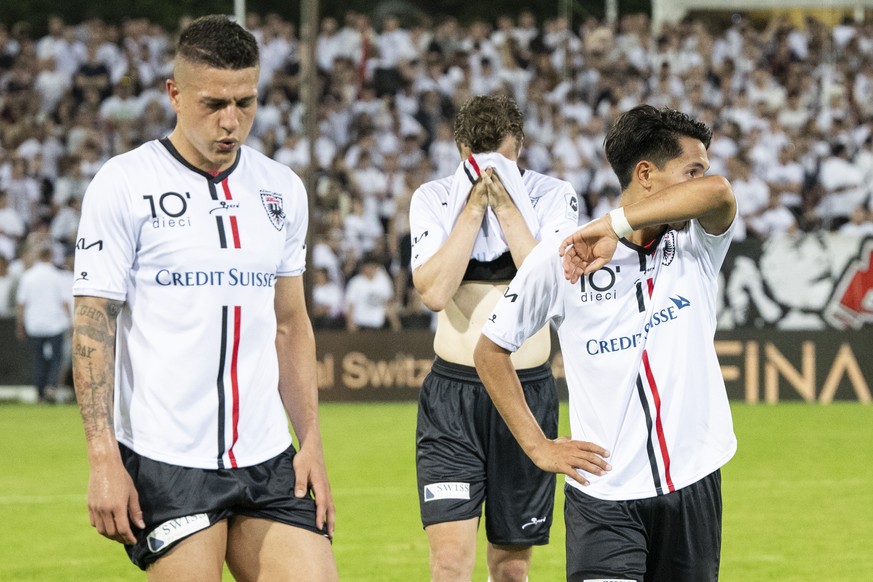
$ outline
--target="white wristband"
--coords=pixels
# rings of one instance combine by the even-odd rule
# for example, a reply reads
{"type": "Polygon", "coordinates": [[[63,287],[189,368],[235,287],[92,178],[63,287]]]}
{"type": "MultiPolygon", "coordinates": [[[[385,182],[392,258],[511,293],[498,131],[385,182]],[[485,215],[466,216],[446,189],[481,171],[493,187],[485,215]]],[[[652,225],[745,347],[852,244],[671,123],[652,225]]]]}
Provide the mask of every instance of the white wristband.
{"type": "Polygon", "coordinates": [[[612,228],[619,239],[626,237],[632,233],[633,229],[626,218],[623,206],[610,211],[609,214],[611,221],[612,228]]]}

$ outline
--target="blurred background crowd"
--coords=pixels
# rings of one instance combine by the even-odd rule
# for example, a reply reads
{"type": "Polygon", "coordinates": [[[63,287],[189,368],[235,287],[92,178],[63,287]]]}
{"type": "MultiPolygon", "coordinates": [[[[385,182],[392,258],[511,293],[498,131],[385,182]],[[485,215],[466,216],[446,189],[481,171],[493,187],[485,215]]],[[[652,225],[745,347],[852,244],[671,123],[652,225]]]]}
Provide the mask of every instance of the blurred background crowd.
{"type": "MultiPolygon", "coordinates": [[[[344,329],[428,327],[432,318],[415,295],[409,274],[409,200],[420,183],[452,174],[460,161],[452,135],[453,112],[471,95],[506,92],[524,111],[526,138],[519,165],[570,181],[582,200],[581,223],[615,208],[620,189],[602,154],[603,134],[618,113],[642,102],[679,109],[705,121],[714,129],[710,172],[729,177],[739,202],[738,241],[804,231],[873,234],[873,22],[844,21],[832,27],[810,17],[799,23],[780,16],[759,23],[735,16],[727,26],[714,27],[690,18],[654,33],[645,14],[625,15],[612,27],[592,17],[572,27],[562,17],[539,21],[531,11],[463,24],[452,17],[407,22],[389,14],[374,21],[368,14],[349,11],[342,20],[322,18],[316,44],[319,101],[315,111],[307,112],[301,97],[301,48],[295,23],[277,15],[249,15],[245,24],[261,42],[260,108],[248,144],[303,174],[314,171],[310,308],[317,327],[344,329]],[[311,146],[303,128],[308,115],[315,115],[317,135],[311,146]]],[[[0,317],[15,317],[15,284],[43,247],[51,246],[54,264],[70,269],[82,199],[89,181],[107,158],[169,134],[175,120],[163,87],[172,70],[174,31],[136,17],[117,25],[98,20],[71,23],[51,16],[46,35],[32,35],[24,25],[0,25],[0,317]]]]}

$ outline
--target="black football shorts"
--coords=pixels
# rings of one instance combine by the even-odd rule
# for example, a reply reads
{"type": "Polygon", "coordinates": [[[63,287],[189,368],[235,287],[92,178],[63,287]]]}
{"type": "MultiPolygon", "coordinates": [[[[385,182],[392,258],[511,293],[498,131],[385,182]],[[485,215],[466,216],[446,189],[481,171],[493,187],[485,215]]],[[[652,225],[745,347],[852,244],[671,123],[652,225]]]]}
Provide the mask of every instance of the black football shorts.
{"type": "MultiPolygon", "coordinates": [[[[542,545],[548,543],[555,495],[555,475],[537,468],[519,446],[493,404],[473,367],[454,364],[437,358],[420,391],[416,439],[416,463],[421,515],[423,526],[480,517],[484,502],[487,539],[495,545],[542,545]]],[[[557,438],[558,400],[555,380],[549,366],[545,365],[518,371],[528,405],[548,438],[557,438]]]]}
{"type": "Polygon", "coordinates": [[[124,464],[136,486],[146,528],[142,530],[134,529],[137,543],[124,546],[132,562],[144,570],[182,540],[222,520],[241,515],[280,522],[327,536],[326,526],[321,531],[316,526],[316,505],[312,496],[294,497],[295,476],[293,466],[296,450],[291,446],[279,455],[260,464],[241,468],[210,470],[183,467],[159,462],[140,455],[119,444],[124,464]]]}

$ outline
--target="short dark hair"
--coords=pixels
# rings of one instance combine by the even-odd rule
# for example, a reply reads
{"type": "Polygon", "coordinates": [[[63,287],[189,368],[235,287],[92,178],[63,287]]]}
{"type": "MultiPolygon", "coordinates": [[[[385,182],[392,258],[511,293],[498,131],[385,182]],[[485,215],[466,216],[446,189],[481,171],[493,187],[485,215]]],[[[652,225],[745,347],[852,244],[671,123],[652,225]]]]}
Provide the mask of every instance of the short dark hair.
{"type": "Polygon", "coordinates": [[[513,99],[502,95],[494,96],[482,95],[472,97],[463,104],[456,115],[454,126],[454,138],[457,143],[469,147],[473,153],[495,152],[507,136],[514,136],[520,145],[524,138],[523,121],[522,113],[513,99]]]}
{"type": "Polygon", "coordinates": [[[639,105],[623,113],[617,118],[605,137],[604,144],[607,159],[616,175],[623,190],[631,183],[632,173],[637,163],[644,159],[650,161],[662,169],[666,163],[682,155],[681,137],[689,137],[699,140],[708,149],[713,131],[704,123],[694,119],[686,114],[666,107],[658,109],[650,105],[639,105]]]}
{"type": "Polygon", "coordinates": [[[193,63],[219,69],[239,70],[259,66],[259,50],[257,42],[253,35],[228,17],[223,15],[209,15],[195,19],[181,32],[176,47],[176,56],[193,63]]]}

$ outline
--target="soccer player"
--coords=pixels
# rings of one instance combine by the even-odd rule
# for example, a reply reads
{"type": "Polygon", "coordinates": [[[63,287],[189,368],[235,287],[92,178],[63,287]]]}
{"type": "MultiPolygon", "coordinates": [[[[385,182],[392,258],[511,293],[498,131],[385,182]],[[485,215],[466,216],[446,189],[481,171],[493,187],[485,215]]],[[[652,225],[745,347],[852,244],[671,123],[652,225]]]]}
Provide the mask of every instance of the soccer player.
{"type": "MultiPolygon", "coordinates": [[[[534,231],[551,232],[578,224],[577,196],[569,183],[527,170],[521,176],[516,165],[524,137],[522,115],[513,100],[504,97],[476,96],[467,101],[459,110],[455,124],[455,139],[462,157],[469,162],[470,154],[498,152],[505,158],[504,176],[484,166],[480,178],[465,178],[469,196],[459,201],[452,198],[457,178],[449,177],[423,184],[413,195],[410,206],[413,282],[425,305],[438,313],[434,344],[436,359],[420,393],[416,445],[416,461],[421,517],[429,541],[432,581],[470,580],[475,562],[476,533],[484,502],[488,548],[488,566],[492,582],[526,579],[534,546],[548,543],[554,497],[554,476],[535,467],[515,442],[494,408],[473,367],[473,349],[486,317],[537,240],[506,188],[513,171],[520,195],[528,198],[535,212],[534,231]],[[491,209],[507,242],[505,252],[489,260],[476,250],[476,241],[491,209]],[[454,216],[452,206],[463,207],[454,216]]],[[[512,358],[541,431],[556,436],[558,405],[554,378],[549,367],[550,337],[547,329],[531,338],[512,358]]]]}
{"type": "Polygon", "coordinates": [[[567,580],[576,581],[596,579],[646,581],[697,582],[718,580],[721,533],[720,468],[734,455],[736,444],[726,392],[713,345],[717,275],[731,240],[737,206],[729,183],[720,176],[706,176],[711,131],[705,125],[677,111],[641,105],[619,116],[604,141],[607,158],[622,185],[621,207],[575,231],[544,240],[532,252],[487,321],[475,352],[476,367],[486,387],[520,445],[540,468],[566,474],[567,580]],[[549,322],[556,324],[569,388],[572,438],[552,439],[534,421],[511,365],[510,354],[549,322]]]}
{"type": "Polygon", "coordinates": [[[257,104],[258,46],[252,35],[224,16],[206,16],[193,21],[179,36],[172,79],[166,82],[167,93],[178,119],[169,138],[152,141],[108,161],[94,178],[85,195],[75,266],[74,363],[75,388],[86,434],[90,471],[88,503],[91,522],[100,534],[124,544],[132,561],[154,580],[220,580],[224,562],[238,580],[337,580],[330,539],[334,530],[334,506],[324,464],[318,419],[314,338],[305,306],[303,286],[307,201],[302,181],[288,168],[243,145],[252,126],[257,104]],[[288,416],[299,440],[299,451],[293,448],[288,416]]]}

